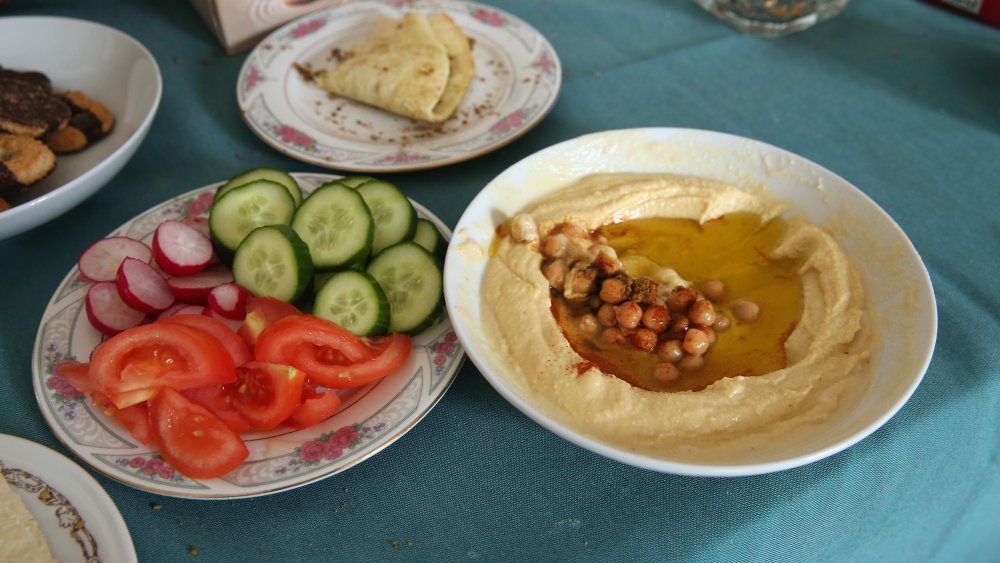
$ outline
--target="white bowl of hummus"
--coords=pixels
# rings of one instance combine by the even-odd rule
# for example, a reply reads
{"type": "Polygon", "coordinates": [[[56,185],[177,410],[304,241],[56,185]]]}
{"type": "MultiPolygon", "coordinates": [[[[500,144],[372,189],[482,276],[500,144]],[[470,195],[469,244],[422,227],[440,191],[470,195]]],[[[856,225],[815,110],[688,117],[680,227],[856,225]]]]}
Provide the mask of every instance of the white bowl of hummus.
{"type": "Polygon", "coordinates": [[[807,464],[839,452],[873,433],[904,405],[923,377],[933,352],[937,327],[936,305],[929,277],[917,252],[899,226],[862,191],[823,167],[782,149],[745,138],[700,130],[649,128],[595,133],[557,144],[520,161],[499,175],[473,200],[457,224],[444,267],[445,295],[450,317],[469,356],[488,382],[519,410],[555,434],[599,454],[638,467],[681,475],[736,476],[773,472],[807,464]]]}

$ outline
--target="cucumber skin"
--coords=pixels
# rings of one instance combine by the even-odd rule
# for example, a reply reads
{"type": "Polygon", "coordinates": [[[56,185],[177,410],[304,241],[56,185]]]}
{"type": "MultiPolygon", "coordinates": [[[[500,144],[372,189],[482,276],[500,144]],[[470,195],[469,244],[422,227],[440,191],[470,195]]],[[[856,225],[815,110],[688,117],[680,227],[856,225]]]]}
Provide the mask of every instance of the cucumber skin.
{"type": "Polygon", "coordinates": [[[217,188],[213,198],[216,200],[222,195],[230,190],[253,181],[262,179],[273,181],[282,185],[288,190],[295,203],[296,207],[301,204],[303,198],[303,194],[300,186],[293,176],[286,171],[277,168],[267,167],[259,167],[244,171],[234,176],[217,188]],[[290,181],[290,185],[262,176],[262,173],[276,173],[290,181]]]}
{"type": "Polygon", "coordinates": [[[436,245],[434,249],[428,249],[436,258],[443,263],[448,243],[444,236],[433,222],[425,218],[421,217],[417,219],[414,235],[410,239],[427,249],[428,248],[415,239],[420,232],[420,224],[426,224],[428,228],[433,229],[436,245]]]}
{"type": "Polygon", "coordinates": [[[445,303],[443,287],[443,265],[441,261],[426,249],[413,241],[404,240],[385,248],[377,255],[371,259],[364,270],[377,280],[376,276],[370,272],[370,267],[382,255],[391,249],[407,245],[411,245],[428,256],[435,263],[438,273],[442,275],[441,288],[437,296],[438,299],[432,311],[418,324],[405,330],[398,330],[393,327],[391,313],[390,314],[390,332],[400,332],[411,335],[416,335],[431,326],[440,318],[444,311],[445,307],[445,303]]]}
{"type": "MultiPolygon", "coordinates": [[[[298,281],[296,290],[293,296],[285,301],[294,304],[301,303],[304,296],[308,294],[315,273],[308,247],[291,227],[284,225],[265,225],[255,229],[244,238],[244,243],[255,232],[262,229],[270,229],[278,231],[288,239],[295,256],[297,266],[297,275],[298,281]]],[[[250,289],[247,285],[240,283],[234,267],[233,272],[234,281],[250,289]]],[[[239,252],[239,247],[233,256],[239,252]]]]}

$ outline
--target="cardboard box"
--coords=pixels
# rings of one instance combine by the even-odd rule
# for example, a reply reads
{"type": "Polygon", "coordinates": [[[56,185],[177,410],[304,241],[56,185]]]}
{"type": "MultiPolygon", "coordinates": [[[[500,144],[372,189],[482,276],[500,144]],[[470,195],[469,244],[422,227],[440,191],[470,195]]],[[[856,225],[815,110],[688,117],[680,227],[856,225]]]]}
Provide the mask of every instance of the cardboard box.
{"type": "Polygon", "coordinates": [[[343,4],[349,0],[190,0],[195,8],[213,31],[226,51],[231,54],[250,49],[272,30],[294,19],[315,11],[343,4]]]}

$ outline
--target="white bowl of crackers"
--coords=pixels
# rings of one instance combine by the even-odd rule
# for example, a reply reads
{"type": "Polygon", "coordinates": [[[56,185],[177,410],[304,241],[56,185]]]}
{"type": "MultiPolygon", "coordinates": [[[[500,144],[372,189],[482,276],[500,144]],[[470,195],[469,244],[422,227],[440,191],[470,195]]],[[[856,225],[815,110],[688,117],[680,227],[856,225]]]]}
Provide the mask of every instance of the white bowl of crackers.
{"type": "Polygon", "coordinates": [[[133,38],[113,28],[83,20],[54,17],[11,17],[0,19],[0,65],[0,240],[14,236],[63,214],[103,187],[130,159],[147,134],[161,99],[162,81],[157,63],[147,49],[133,38]]]}

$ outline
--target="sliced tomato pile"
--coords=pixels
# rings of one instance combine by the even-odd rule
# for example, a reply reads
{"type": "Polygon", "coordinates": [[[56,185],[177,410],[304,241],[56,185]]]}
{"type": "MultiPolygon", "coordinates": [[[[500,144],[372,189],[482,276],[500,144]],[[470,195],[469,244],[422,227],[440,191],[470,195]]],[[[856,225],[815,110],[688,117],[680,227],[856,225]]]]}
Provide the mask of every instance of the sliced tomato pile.
{"type": "Polygon", "coordinates": [[[409,335],[397,334],[371,339],[359,338],[337,324],[301,312],[293,306],[275,299],[250,297],[246,305],[247,315],[237,327],[207,315],[175,314],[119,332],[96,347],[89,363],[62,361],[54,370],[132,433],[139,442],[156,445],[164,459],[183,474],[198,479],[221,477],[241,464],[250,455],[240,434],[250,430],[268,430],[283,425],[300,429],[319,423],[335,413],[342,403],[336,389],[367,385],[401,369],[412,350],[409,335]]]}

